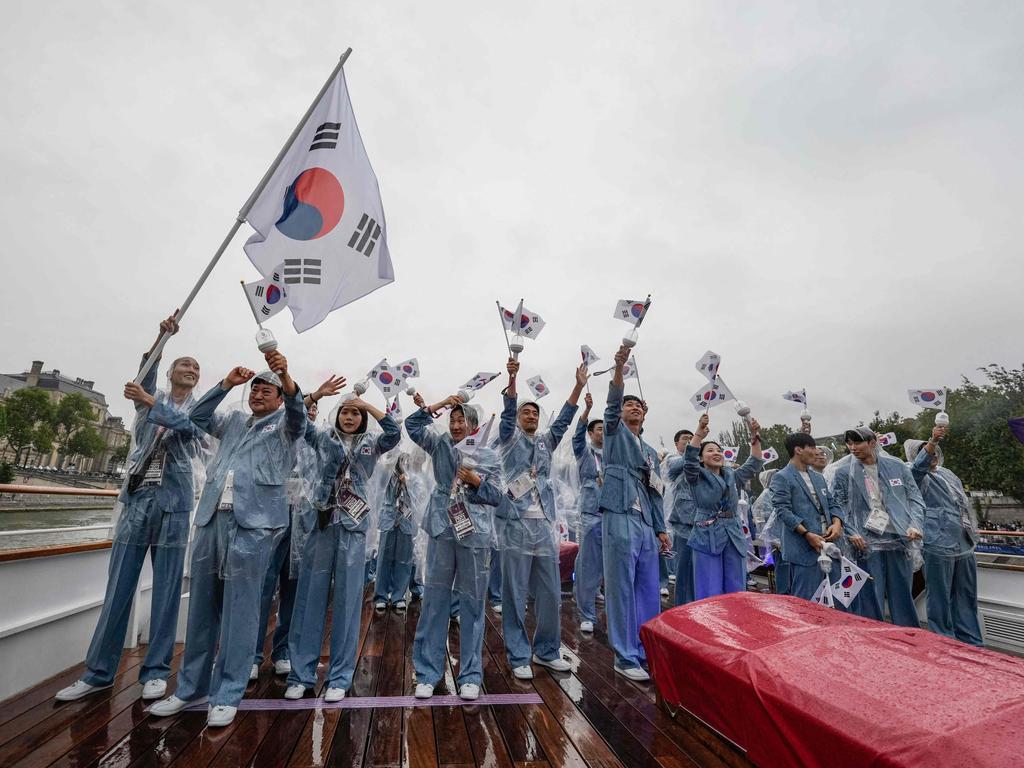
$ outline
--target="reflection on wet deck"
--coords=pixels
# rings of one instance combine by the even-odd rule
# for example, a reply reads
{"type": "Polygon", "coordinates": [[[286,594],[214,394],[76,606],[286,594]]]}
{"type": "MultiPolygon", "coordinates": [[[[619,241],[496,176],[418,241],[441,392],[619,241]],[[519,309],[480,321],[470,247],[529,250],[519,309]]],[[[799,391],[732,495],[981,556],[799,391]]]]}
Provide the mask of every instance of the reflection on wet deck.
{"type": "MultiPolygon", "coordinates": [[[[577,633],[571,597],[565,595],[562,612],[563,653],[574,666],[570,673],[554,673],[535,665],[535,680],[516,681],[503,652],[500,617],[489,610],[484,652],[484,691],[491,693],[538,693],[544,704],[494,706],[282,711],[241,711],[232,725],[223,729],[206,729],[204,712],[188,712],[162,720],[145,715],[137,673],[146,648],[126,652],[113,687],[77,702],[57,704],[51,696],[82,673],[80,664],[17,696],[0,703],[0,766],[115,766],[119,768],[225,766],[424,766],[458,768],[473,766],[552,768],[559,766],[748,766],[747,760],[684,715],[672,719],[657,705],[653,685],[632,683],[615,674],[606,635],[601,630],[589,637],[577,633]]],[[[410,696],[414,687],[411,651],[419,604],[404,613],[374,611],[367,597],[363,610],[360,656],[350,696],[410,696]]],[[[247,698],[283,698],[285,678],[275,677],[265,661],[258,681],[248,687],[247,698]]],[[[454,694],[458,660],[450,657],[447,674],[436,692],[454,694]]],[[[458,649],[458,624],[450,625],[449,649],[458,649]]],[[[181,652],[180,645],[173,664],[176,672],[181,652]]]]}

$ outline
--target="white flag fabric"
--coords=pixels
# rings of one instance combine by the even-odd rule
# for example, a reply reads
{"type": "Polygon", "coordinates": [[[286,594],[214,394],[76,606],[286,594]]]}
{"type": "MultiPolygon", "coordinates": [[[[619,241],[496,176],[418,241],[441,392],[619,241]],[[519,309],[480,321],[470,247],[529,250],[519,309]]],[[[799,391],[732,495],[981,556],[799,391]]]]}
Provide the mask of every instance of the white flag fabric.
{"type": "Polygon", "coordinates": [[[882,434],[877,436],[878,445],[885,447],[891,446],[897,444],[897,435],[893,432],[882,434]]]}
{"type": "Polygon", "coordinates": [[[469,457],[473,455],[482,447],[486,447],[494,421],[495,417],[493,413],[486,425],[480,426],[474,431],[467,436],[454,447],[464,456],[469,457]]]}
{"type": "Polygon", "coordinates": [[[397,395],[402,385],[402,381],[384,358],[365,376],[368,380],[372,381],[386,398],[397,395]]]}
{"type": "Polygon", "coordinates": [[[473,391],[481,389],[487,384],[499,376],[499,373],[479,372],[462,386],[463,389],[473,390],[473,391]]]}
{"type": "Polygon", "coordinates": [[[765,447],[762,451],[762,458],[765,465],[775,461],[779,458],[778,452],[773,448],[769,447],[765,447]]]}
{"type": "Polygon", "coordinates": [[[283,264],[279,264],[262,280],[244,284],[244,288],[249,300],[250,306],[258,322],[261,323],[269,319],[288,306],[288,293],[283,278],[283,264]]]}
{"type": "Polygon", "coordinates": [[[516,311],[501,307],[502,316],[506,329],[527,338],[536,339],[540,332],[546,325],[545,321],[536,313],[524,307],[521,311],[518,324],[515,319],[516,311]]]}
{"type": "Polygon", "coordinates": [[[695,393],[691,396],[690,400],[696,410],[701,411],[728,401],[733,401],[736,399],[721,378],[717,378],[716,380],[710,381],[695,393]]]}
{"type": "Polygon", "coordinates": [[[799,391],[788,391],[782,395],[782,398],[788,401],[806,405],[806,390],[801,390],[799,391]]]}
{"type": "Polygon", "coordinates": [[[361,139],[350,102],[343,70],[338,71],[245,219],[256,231],[243,246],[248,258],[265,277],[282,261],[294,326],[300,334],[318,324],[331,312],[395,280],[387,242],[387,233],[378,184],[361,139]]]}
{"type": "Polygon", "coordinates": [[[696,370],[706,377],[709,381],[713,381],[717,375],[720,366],[721,356],[708,349],[695,364],[696,370]]]}
{"type": "Polygon", "coordinates": [[[391,370],[404,382],[406,379],[419,377],[420,373],[417,358],[411,358],[400,363],[391,370]]]}
{"type": "Polygon", "coordinates": [[[589,368],[592,364],[600,359],[598,355],[587,345],[581,345],[581,352],[582,364],[589,368]]]}
{"type": "Polygon", "coordinates": [[[629,379],[638,378],[638,369],[634,357],[630,355],[630,357],[623,366],[623,370],[622,372],[624,381],[629,379]]]}
{"type": "Polygon", "coordinates": [[[527,383],[535,399],[539,399],[549,394],[549,390],[539,374],[528,379],[527,383]]]}
{"type": "Polygon", "coordinates": [[[943,388],[934,388],[932,389],[912,389],[908,390],[908,395],[911,402],[921,407],[940,410],[944,410],[946,403],[946,390],[943,388]]]}
{"type": "Polygon", "coordinates": [[[834,607],[832,590],[827,575],[814,593],[811,600],[817,604],[832,608],[834,607]]]}
{"type": "Polygon", "coordinates": [[[627,322],[635,326],[639,325],[642,321],[647,309],[648,305],[645,300],[636,300],[622,299],[617,302],[613,315],[613,317],[627,322]]]}
{"type": "Polygon", "coordinates": [[[861,590],[868,581],[869,574],[855,563],[844,556],[841,560],[839,581],[831,586],[831,591],[834,598],[848,608],[861,590]]]}
{"type": "Polygon", "coordinates": [[[386,411],[387,415],[389,415],[397,422],[401,423],[403,420],[403,415],[398,396],[396,395],[393,400],[387,402],[386,411]]]}
{"type": "Polygon", "coordinates": [[[723,446],[722,448],[723,456],[727,462],[737,462],[739,455],[739,448],[731,446],[723,446]]]}

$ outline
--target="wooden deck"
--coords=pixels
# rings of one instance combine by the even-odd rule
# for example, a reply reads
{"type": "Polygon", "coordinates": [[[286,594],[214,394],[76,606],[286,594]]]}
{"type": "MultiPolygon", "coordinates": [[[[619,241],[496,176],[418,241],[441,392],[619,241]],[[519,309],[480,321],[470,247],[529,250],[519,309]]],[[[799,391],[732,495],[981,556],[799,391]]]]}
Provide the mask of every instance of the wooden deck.
{"type": "MultiPolygon", "coordinates": [[[[22,768],[52,766],[106,766],[124,768],[227,766],[401,766],[441,768],[497,767],[556,768],[563,766],[666,766],[748,766],[746,758],[683,713],[673,719],[657,705],[653,684],[634,684],[615,674],[608,640],[601,628],[590,638],[577,632],[572,598],[565,595],[562,610],[562,651],[573,665],[570,673],[555,673],[535,665],[534,681],[515,680],[504,653],[500,616],[488,609],[484,654],[484,693],[539,693],[543,705],[390,708],[357,710],[240,711],[231,727],[206,729],[206,712],[187,712],[166,719],[146,716],[137,677],[145,647],[126,652],[112,688],[75,702],[56,703],[52,694],[79,677],[84,665],[72,667],[20,695],[0,703],[0,766],[22,768]]],[[[359,657],[350,697],[411,695],[414,685],[411,651],[420,604],[413,603],[407,613],[373,611],[368,594],[364,603],[359,657]]],[[[248,687],[247,698],[283,698],[284,677],[275,677],[269,661],[263,664],[259,680],[248,687]]],[[[449,668],[437,694],[454,693],[458,660],[449,656],[449,668]]],[[[448,648],[458,650],[458,624],[451,624],[448,648]]],[[[182,648],[178,645],[173,665],[176,672],[182,648]]]]}

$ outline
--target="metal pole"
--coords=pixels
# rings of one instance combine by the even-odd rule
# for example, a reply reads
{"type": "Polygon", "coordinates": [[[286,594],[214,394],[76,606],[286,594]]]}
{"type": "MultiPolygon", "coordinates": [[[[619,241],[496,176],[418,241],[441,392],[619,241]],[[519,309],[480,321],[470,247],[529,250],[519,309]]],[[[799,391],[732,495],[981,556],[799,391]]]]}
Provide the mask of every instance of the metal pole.
{"type": "Polygon", "coordinates": [[[509,357],[512,357],[512,353],[508,336],[508,330],[505,326],[505,321],[501,306],[500,301],[496,300],[496,304],[503,330],[509,354],[509,357]]]}
{"type": "MultiPolygon", "coordinates": [[[[233,225],[192,289],[188,296],[174,316],[177,321],[181,320],[247,216],[253,206],[275,172],[301,130],[352,52],[349,47],[341,56],[339,61],[278,154],[250,196],[240,210],[233,225]]],[[[134,381],[140,384],[161,354],[170,334],[164,333],[140,370],[134,381]]]]}

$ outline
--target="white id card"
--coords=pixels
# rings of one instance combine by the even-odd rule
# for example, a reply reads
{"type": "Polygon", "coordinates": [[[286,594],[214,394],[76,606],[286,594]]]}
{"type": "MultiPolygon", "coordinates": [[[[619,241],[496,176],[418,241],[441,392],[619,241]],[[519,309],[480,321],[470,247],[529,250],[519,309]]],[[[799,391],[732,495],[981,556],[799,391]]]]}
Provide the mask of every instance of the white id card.
{"type": "Polygon", "coordinates": [[[652,470],[649,473],[649,486],[660,495],[664,495],[664,483],[660,476],[652,470]]]}
{"type": "Polygon", "coordinates": [[[161,486],[164,473],[166,454],[165,450],[158,450],[153,456],[143,478],[141,485],[143,487],[150,487],[161,486]]]}
{"type": "Polygon", "coordinates": [[[233,510],[233,486],[234,470],[229,470],[226,476],[225,483],[218,507],[219,510],[233,510]]]}
{"type": "Polygon", "coordinates": [[[460,540],[474,533],[475,529],[467,508],[463,500],[460,499],[454,502],[448,509],[448,516],[454,532],[457,539],[460,540]]]}
{"type": "Polygon", "coordinates": [[[369,506],[361,497],[348,488],[343,488],[338,492],[336,500],[335,511],[332,517],[332,522],[337,522],[340,518],[340,514],[345,513],[353,522],[359,523],[367,513],[369,506]]]}
{"type": "Polygon", "coordinates": [[[531,491],[535,486],[535,482],[528,472],[524,472],[509,483],[506,493],[511,500],[517,501],[531,491]]]}
{"type": "Polygon", "coordinates": [[[865,523],[865,528],[881,535],[885,532],[890,520],[889,516],[882,508],[876,508],[871,511],[865,523]]]}

